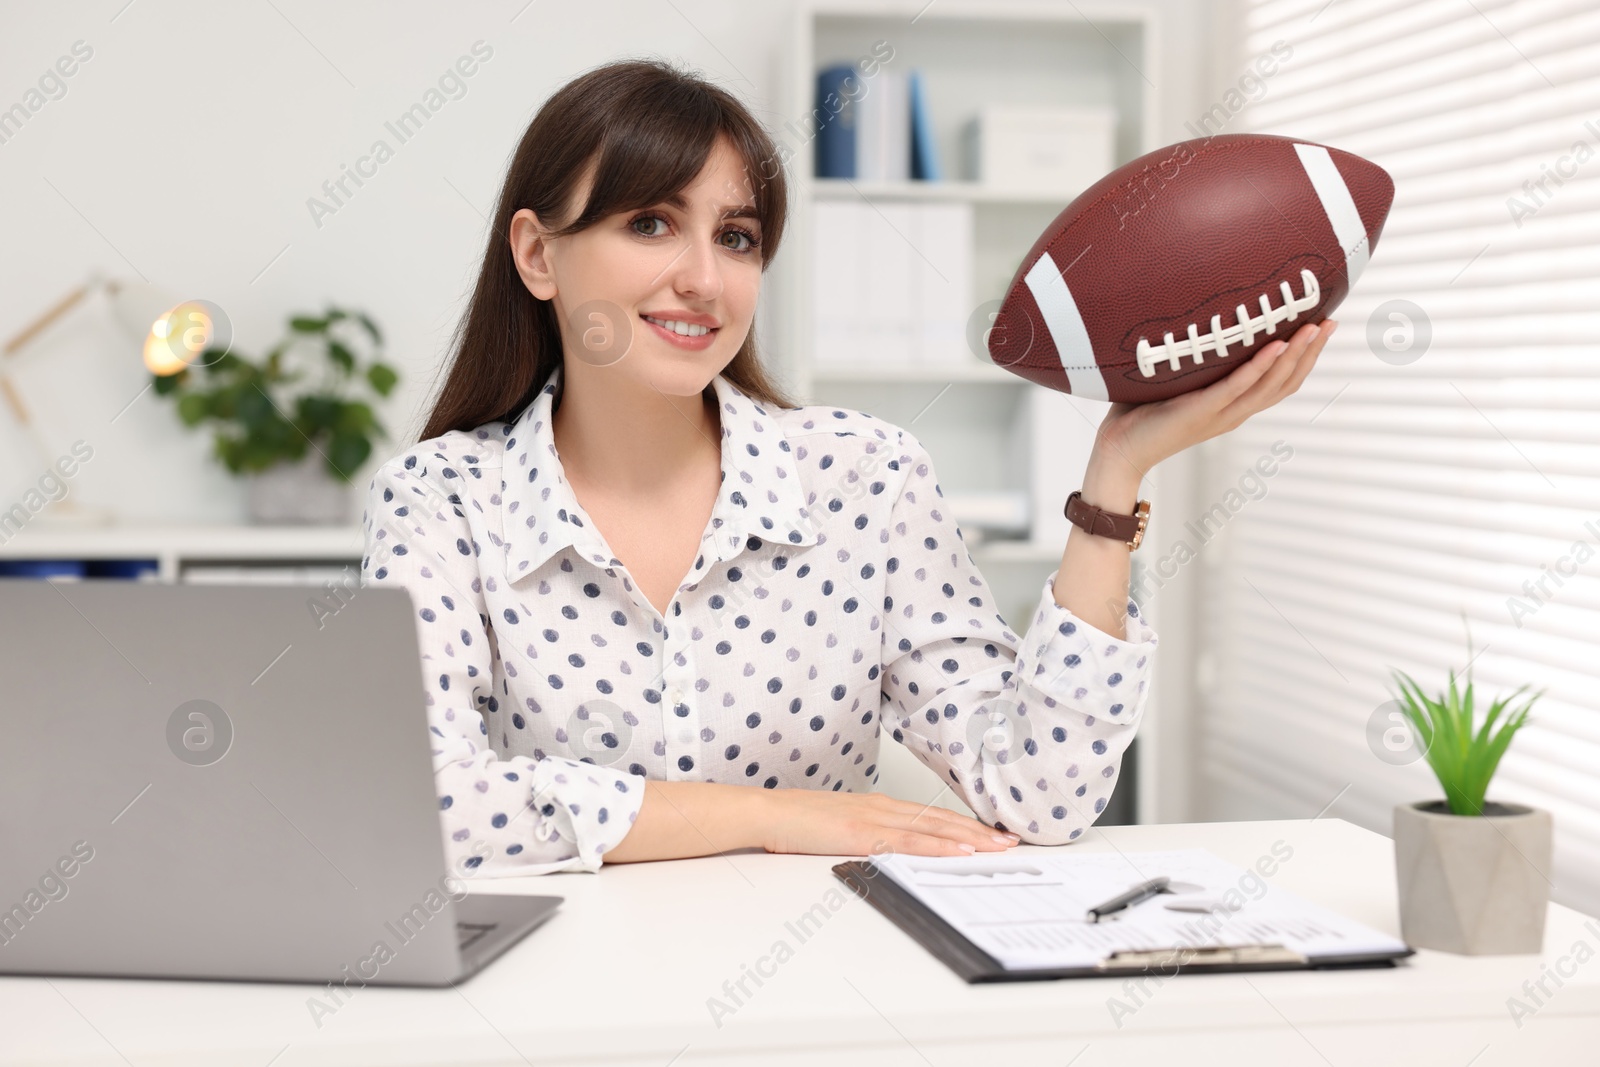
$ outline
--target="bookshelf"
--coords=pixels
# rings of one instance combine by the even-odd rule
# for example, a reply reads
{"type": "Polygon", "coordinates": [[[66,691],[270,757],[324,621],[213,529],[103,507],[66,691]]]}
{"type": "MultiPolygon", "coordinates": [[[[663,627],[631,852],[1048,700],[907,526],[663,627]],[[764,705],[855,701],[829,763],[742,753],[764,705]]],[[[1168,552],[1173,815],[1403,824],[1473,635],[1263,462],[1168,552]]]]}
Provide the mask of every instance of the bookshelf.
{"type": "Polygon", "coordinates": [[[1156,95],[1140,71],[1158,69],[1155,14],[1139,7],[977,0],[799,0],[787,58],[782,116],[779,135],[793,151],[788,163],[793,221],[783,257],[774,265],[778,346],[770,346],[795,392],[808,402],[836,404],[870,412],[912,430],[933,454],[946,496],[1009,491],[1027,493],[1029,513],[1040,517],[1020,539],[962,526],[1009,620],[1032,606],[1029,594],[1058,563],[1068,528],[1059,512],[1067,494],[1078,486],[1104,405],[1053,393],[989,363],[981,350],[959,361],[922,364],[820,363],[814,359],[813,204],[847,199],[874,204],[961,202],[973,207],[972,311],[999,299],[1037,236],[1081,190],[1068,189],[1049,197],[990,187],[963,170],[962,128],[986,104],[1108,105],[1117,116],[1113,158],[1118,165],[1155,148],[1156,95]],[[816,124],[797,120],[812,113],[818,69],[885,53],[881,41],[894,49],[888,64],[921,72],[934,136],[946,181],[872,181],[815,177],[814,141],[796,137],[816,124]]]}
{"type": "MultiPolygon", "coordinates": [[[[995,594],[998,608],[1014,628],[1027,626],[1045,576],[1058,567],[1068,528],[1061,509],[1068,493],[1078,487],[1105,405],[1053,393],[991,364],[979,346],[965,359],[875,365],[870,359],[834,364],[816,360],[815,205],[842,201],[884,205],[951,202],[970,205],[972,214],[972,311],[1000,298],[1038,235],[1082,189],[1067,189],[1051,197],[990,187],[966,170],[962,128],[986,104],[1022,104],[1110,106],[1117,118],[1113,157],[1117,166],[1156,148],[1156,92],[1142,72],[1160,69],[1155,13],[1135,6],[971,0],[799,0],[783,75],[781,136],[790,147],[791,223],[774,276],[779,285],[772,323],[783,343],[769,346],[795,393],[808,403],[833,404],[869,412],[912,431],[928,448],[973,554],[995,594]],[[798,143],[797,131],[815,131],[816,75],[824,67],[884,53],[879,41],[893,46],[891,64],[920,71],[944,181],[874,181],[815,177],[814,140],[798,143]],[[983,532],[961,518],[961,498],[998,492],[1026,493],[1030,524],[1023,537],[983,532]]],[[[1148,785],[1137,785],[1137,740],[1125,763],[1125,780],[1100,822],[1133,822],[1136,792],[1153,804],[1148,785]]],[[[920,796],[915,763],[897,768],[900,787],[920,796]]],[[[1136,585],[1142,559],[1132,558],[1136,585]]]]}

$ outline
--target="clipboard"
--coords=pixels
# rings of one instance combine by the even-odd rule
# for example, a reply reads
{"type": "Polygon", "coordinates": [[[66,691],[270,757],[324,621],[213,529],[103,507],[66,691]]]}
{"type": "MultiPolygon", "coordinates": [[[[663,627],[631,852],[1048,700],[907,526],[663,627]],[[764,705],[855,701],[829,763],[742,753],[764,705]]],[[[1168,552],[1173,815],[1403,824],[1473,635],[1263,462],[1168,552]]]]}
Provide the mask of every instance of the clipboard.
{"type": "Polygon", "coordinates": [[[969,984],[1093,977],[1114,977],[1155,971],[1166,977],[1174,974],[1315,969],[1393,967],[1398,960],[1416,953],[1409,945],[1399,950],[1309,956],[1279,943],[1176,946],[1152,950],[1116,950],[1091,967],[1008,968],[973,942],[887,873],[876,871],[870,861],[846,861],[830,868],[835,876],[969,984]]]}

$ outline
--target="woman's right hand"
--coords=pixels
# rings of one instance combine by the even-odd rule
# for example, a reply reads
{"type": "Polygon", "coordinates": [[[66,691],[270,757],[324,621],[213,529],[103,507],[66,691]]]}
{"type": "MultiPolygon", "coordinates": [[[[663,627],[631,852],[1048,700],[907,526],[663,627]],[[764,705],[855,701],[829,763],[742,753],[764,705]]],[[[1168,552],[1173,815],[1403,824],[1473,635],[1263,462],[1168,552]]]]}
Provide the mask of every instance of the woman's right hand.
{"type": "Polygon", "coordinates": [[[886,852],[931,856],[961,856],[976,851],[1002,851],[1021,841],[1019,837],[942,807],[900,800],[880,793],[863,794],[794,788],[760,790],[763,846],[768,853],[869,856],[886,852]]]}

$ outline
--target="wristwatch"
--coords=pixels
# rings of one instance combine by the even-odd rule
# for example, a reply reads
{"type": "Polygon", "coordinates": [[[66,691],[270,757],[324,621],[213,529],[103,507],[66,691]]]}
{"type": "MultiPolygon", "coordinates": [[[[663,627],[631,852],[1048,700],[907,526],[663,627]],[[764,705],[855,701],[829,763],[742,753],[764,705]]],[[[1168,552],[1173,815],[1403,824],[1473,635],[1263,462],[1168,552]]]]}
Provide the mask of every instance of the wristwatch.
{"type": "Polygon", "coordinates": [[[1075,525],[1091,534],[1115,538],[1126,543],[1130,552],[1138,548],[1142,540],[1147,524],[1151,506],[1148,500],[1138,500],[1134,514],[1121,514],[1110,512],[1082,500],[1081,489],[1072,492],[1067,499],[1064,509],[1064,516],[1075,525]]]}

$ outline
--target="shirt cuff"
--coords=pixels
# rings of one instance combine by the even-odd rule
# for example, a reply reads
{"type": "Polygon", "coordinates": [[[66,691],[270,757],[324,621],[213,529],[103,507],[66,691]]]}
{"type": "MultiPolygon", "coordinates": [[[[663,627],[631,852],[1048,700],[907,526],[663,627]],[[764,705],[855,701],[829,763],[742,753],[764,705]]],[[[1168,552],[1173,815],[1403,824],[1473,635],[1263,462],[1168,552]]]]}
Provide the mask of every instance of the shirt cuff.
{"type": "Polygon", "coordinates": [[[533,833],[542,841],[562,839],[575,845],[576,855],[567,870],[599,871],[604,853],[615,847],[630,831],[645,798],[645,778],[627,772],[560,756],[546,756],[535,765],[532,783],[532,803],[540,819],[533,833]]]}

